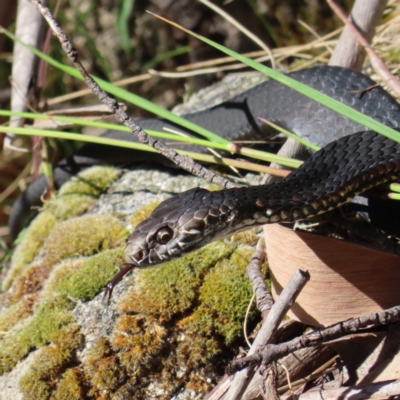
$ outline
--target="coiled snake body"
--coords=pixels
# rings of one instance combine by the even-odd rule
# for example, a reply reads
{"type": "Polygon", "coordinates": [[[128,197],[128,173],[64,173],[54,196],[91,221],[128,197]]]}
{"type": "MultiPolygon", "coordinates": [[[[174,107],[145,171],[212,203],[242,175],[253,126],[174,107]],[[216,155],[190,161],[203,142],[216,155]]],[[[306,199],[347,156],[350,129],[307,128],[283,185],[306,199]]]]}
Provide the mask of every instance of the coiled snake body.
{"type": "MultiPolygon", "coordinates": [[[[378,184],[398,179],[400,169],[400,150],[398,144],[364,128],[292,90],[274,81],[267,81],[243,94],[212,108],[184,116],[190,120],[233,141],[251,135],[262,135],[265,126],[257,119],[263,117],[280,125],[324,148],[316,153],[286,179],[268,186],[259,186],[211,192],[203,189],[194,189],[174,197],[160,204],[147,220],[138,225],[127,243],[126,252],[127,265],[116,276],[108,287],[109,294],[118,281],[134,266],[147,267],[156,265],[196,249],[215,239],[229,235],[255,225],[278,222],[286,222],[309,218],[339,206],[363,191],[378,184]]],[[[400,107],[391,96],[366,76],[343,68],[324,66],[292,73],[291,77],[320,91],[393,128],[400,128],[400,107]]],[[[123,163],[150,157],[131,150],[120,150],[114,152],[104,146],[91,144],[85,146],[77,153],[57,166],[55,172],[55,185],[59,185],[82,168],[100,161],[123,163]]],[[[22,220],[32,206],[40,204],[40,198],[46,187],[46,180],[42,177],[31,184],[14,205],[10,220],[10,230],[14,238],[22,226],[22,220]]],[[[144,128],[159,130],[166,126],[177,128],[164,120],[151,119],[138,122],[144,128]]],[[[106,136],[128,140],[135,140],[132,135],[121,132],[109,131],[106,136]]]]}
{"type": "MultiPolygon", "coordinates": [[[[195,250],[214,240],[228,236],[256,225],[280,222],[290,222],[310,218],[338,207],[369,188],[385,182],[394,181],[400,177],[400,146],[395,142],[371,131],[361,131],[335,140],[316,153],[299,168],[282,181],[266,186],[256,186],[224,190],[213,192],[203,189],[193,189],[166,200],[155,209],[149,218],[138,225],[128,241],[125,254],[127,264],[108,285],[107,292],[110,296],[113,288],[126,273],[134,267],[143,268],[152,267],[195,250]]],[[[383,119],[386,124],[397,126],[397,120],[383,119]]],[[[398,113],[399,108],[396,102],[393,106],[393,114],[398,113]]],[[[315,114],[309,114],[311,120],[316,119],[315,114]]],[[[332,129],[332,125],[327,123],[326,130],[332,129]]],[[[344,69],[335,69],[341,73],[344,69]]],[[[325,72],[330,67],[323,67],[325,72]]],[[[331,68],[330,73],[336,70],[331,68]]]]}

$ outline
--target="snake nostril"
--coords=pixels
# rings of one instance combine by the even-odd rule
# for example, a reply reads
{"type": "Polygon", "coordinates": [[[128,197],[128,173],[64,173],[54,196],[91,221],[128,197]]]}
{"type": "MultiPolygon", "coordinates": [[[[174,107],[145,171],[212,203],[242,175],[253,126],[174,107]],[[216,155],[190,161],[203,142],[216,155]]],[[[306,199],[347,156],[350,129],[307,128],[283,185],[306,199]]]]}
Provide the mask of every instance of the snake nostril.
{"type": "Polygon", "coordinates": [[[137,252],[136,252],[134,256],[134,259],[137,261],[139,261],[143,259],[144,257],[144,252],[145,251],[141,250],[137,252]]]}

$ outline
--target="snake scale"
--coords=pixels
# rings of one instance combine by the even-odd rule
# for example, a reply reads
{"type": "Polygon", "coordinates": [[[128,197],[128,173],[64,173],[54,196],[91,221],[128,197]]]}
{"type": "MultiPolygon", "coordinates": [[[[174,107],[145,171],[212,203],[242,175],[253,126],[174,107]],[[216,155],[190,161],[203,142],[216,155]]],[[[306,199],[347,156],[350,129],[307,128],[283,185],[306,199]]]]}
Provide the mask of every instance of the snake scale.
{"type": "MultiPolygon", "coordinates": [[[[400,149],[397,143],[378,135],[322,106],[287,87],[271,80],[265,82],[234,98],[212,108],[186,115],[187,119],[231,140],[237,140],[256,136],[261,137],[265,134],[265,127],[258,118],[263,117],[324,148],[313,155],[296,171],[291,174],[284,180],[268,186],[258,186],[211,192],[204,189],[193,189],[178,195],[160,204],[146,221],[140,223],[128,241],[126,251],[127,266],[121,270],[109,285],[108,291],[133,267],[150,267],[195,250],[209,242],[256,225],[278,222],[286,222],[309,218],[332,209],[348,201],[361,192],[381,183],[396,180],[400,173],[400,149]]],[[[400,106],[390,95],[363,74],[339,67],[322,66],[291,73],[291,77],[316,89],[393,128],[400,128],[400,106]]],[[[105,146],[91,144],[83,146],[74,156],[62,161],[55,169],[55,183],[57,187],[84,167],[99,162],[121,164],[150,158],[136,151],[119,149],[115,153],[105,146]]],[[[46,188],[46,181],[41,177],[30,185],[17,201],[13,209],[9,223],[11,234],[15,237],[32,205],[40,204],[40,197],[46,188]]],[[[143,128],[159,130],[165,127],[177,128],[165,120],[149,119],[137,122],[143,128]]],[[[105,136],[133,141],[133,136],[122,132],[109,131],[105,136]]],[[[163,162],[159,155],[152,161],[163,162]]]]}

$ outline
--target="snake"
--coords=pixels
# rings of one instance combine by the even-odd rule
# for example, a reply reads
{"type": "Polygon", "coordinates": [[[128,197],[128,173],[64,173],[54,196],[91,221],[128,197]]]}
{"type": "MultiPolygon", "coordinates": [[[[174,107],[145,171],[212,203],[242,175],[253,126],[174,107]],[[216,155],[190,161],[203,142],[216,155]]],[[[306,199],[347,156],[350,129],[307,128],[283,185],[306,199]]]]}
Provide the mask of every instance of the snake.
{"type": "MultiPolygon", "coordinates": [[[[400,178],[400,147],[397,142],[369,130],[353,131],[354,127],[344,126],[342,117],[333,116],[338,130],[332,125],[332,114],[325,109],[317,108],[313,102],[308,102],[303,98],[301,104],[297,103],[297,108],[283,110],[292,117],[306,120],[303,134],[309,138],[316,134],[315,125],[330,133],[328,143],[283,180],[270,184],[211,191],[201,188],[194,188],[167,199],[157,206],[148,218],[139,223],[127,241],[125,252],[125,265],[108,284],[104,295],[110,298],[114,288],[127,273],[134,268],[150,268],[183,256],[201,248],[211,242],[257,226],[273,223],[286,223],[309,219],[339,207],[365,191],[380,184],[395,181],[400,178]]],[[[353,83],[367,78],[360,74],[340,68],[322,67],[305,71],[305,75],[312,74],[314,79],[311,85],[338,98],[337,93],[344,89],[342,76],[357,78],[353,83]]],[[[378,90],[385,95],[379,100],[373,116],[390,126],[397,128],[399,107],[396,101],[383,90],[378,90]],[[391,117],[383,118],[383,113],[391,117]]],[[[352,97],[352,106],[370,115],[370,103],[366,106],[364,95],[370,96],[374,93],[351,89],[348,81],[344,92],[352,97]]],[[[295,103],[298,98],[293,92],[295,103]]]]}
{"type": "MultiPolygon", "coordinates": [[[[282,181],[267,185],[229,189],[213,192],[197,188],[180,194],[161,203],[146,220],[139,224],[128,240],[126,247],[126,264],[109,284],[107,289],[109,293],[125,274],[135,267],[141,268],[152,267],[193,251],[214,240],[231,235],[254,226],[268,223],[289,222],[310,218],[338,207],[364,191],[379,184],[396,180],[399,176],[400,164],[400,152],[398,144],[338,114],[288,87],[271,79],[243,93],[216,106],[200,111],[184,115],[185,118],[230,140],[259,137],[264,137],[268,128],[260,121],[259,117],[269,120],[289,130],[322,148],[282,181]]],[[[320,66],[289,73],[290,77],[315,89],[359,111],[392,128],[400,128],[400,107],[394,98],[364,74],[340,67],[320,66]]],[[[123,149],[113,150],[103,145],[87,144],[72,156],[63,160],[55,167],[54,175],[55,187],[59,186],[82,169],[99,162],[123,164],[144,159],[164,163],[162,156],[144,154],[138,151],[123,149]]],[[[46,179],[42,176],[32,183],[15,203],[9,221],[11,235],[16,236],[23,225],[23,221],[32,206],[40,204],[41,196],[46,189],[46,179]]],[[[138,125],[144,129],[161,130],[165,127],[177,129],[176,125],[165,120],[152,118],[138,121],[138,125]]],[[[123,132],[109,131],[104,136],[131,141],[135,140],[133,136],[123,132]]]]}

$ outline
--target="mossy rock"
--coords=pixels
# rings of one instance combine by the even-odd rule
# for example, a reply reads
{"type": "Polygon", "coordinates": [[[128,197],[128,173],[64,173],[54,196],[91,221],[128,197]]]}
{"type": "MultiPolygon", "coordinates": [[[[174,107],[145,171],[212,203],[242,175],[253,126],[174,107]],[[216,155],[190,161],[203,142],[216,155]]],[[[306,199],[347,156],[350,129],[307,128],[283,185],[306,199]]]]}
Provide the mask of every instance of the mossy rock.
{"type": "MultiPolygon", "coordinates": [[[[127,173],[133,183],[127,182],[126,177],[121,179],[123,189],[116,183],[106,196],[96,200],[95,196],[103,192],[107,185],[97,184],[97,193],[87,179],[92,170],[85,177],[85,181],[70,182],[42,211],[28,229],[13,257],[13,265],[4,291],[0,296],[0,331],[0,385],[10,385],[8,372],[26,364],[12,385],[19,387],[20,396],[25,399],[77,399],[84,398],[123,399],[160,398],[181,388],[191,393],[206,393],[216,381],[226,363],[232,356],[230,346],[241,339],[241,327],[251,294],[250,286],[243,274],[251,255],[256,236],[248,233],[210,244],[199,251],[154,269],[135,271],[116,286],[109,307],[102,295],[106,285],[124,263],[124,245],[131,229],[152,210],[165,195],[160,191],[149,196],[149,188],[132,189],[135,201],[142,190],[149,205],[140,204],[127,216],[120,212],[121,192],[125,193],[126,202],[133,204],[126,192],[126,187],[134,186],[137,181],[143,186],[143,179],[135,177],[135,172],[127,173]],[[112,205],[114,193],[119,198],[114,209],[112,205]]],[[[179,191],[179,176],[164,179],[165,186],[179,191]]],[[[187,176],[182,176],[185,187],[188,183],[187,176]]],[[[193,178],[193,186],[201,182],[193,178]]],[[[145,171],[148,182],[150,171],[145,171]]],[[[111,171],[113,177],[120,175],[111,171]]]]}

